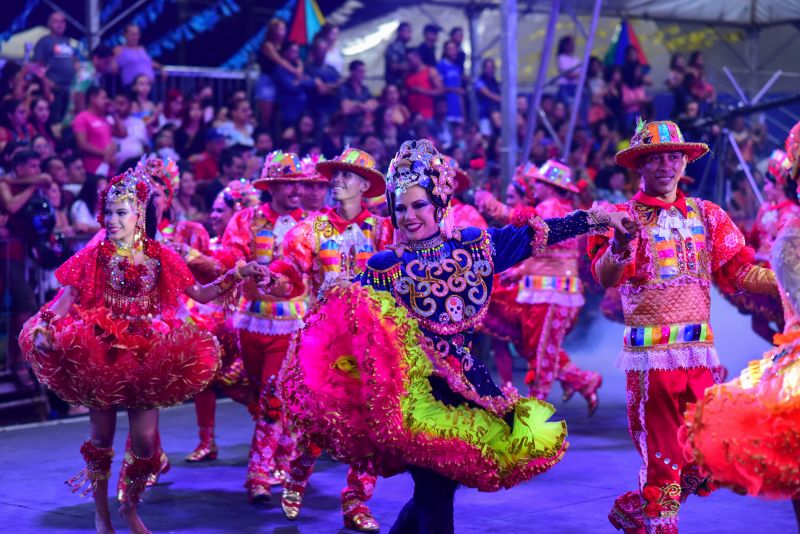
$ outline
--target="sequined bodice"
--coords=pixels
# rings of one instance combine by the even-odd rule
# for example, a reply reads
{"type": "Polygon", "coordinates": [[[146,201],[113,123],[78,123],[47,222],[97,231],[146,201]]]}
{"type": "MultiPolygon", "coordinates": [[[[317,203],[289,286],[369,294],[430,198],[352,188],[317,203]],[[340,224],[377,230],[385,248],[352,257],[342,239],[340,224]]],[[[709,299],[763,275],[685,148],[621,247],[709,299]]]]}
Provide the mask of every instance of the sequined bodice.
{"type": "Polygon", "coordinates": [[[113,256],[106,267],[108,276],[104,296],[104,305],[111,309],[113,314],[134,317],[159,313],[159,301],[157,288],[160,269],[160,262],[154,258],[147,259],[143,264],[137,265],[132,262],[130,258],[113,256]]]}

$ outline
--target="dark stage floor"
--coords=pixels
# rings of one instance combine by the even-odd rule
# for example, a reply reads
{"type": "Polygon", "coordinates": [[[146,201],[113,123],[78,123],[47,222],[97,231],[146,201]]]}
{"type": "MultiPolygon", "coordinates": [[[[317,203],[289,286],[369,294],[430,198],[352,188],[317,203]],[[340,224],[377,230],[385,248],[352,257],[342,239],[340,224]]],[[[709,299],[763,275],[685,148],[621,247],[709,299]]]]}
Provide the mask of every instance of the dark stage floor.
{"type": "MultiPolygon", "coordinates": [[[[164,446],[174,462],[172,470],[146,494],[141,516],[155,532],[206,533],[331,533],[341,531],[338,497],[347,470],[341,465],[330,461],[321,462],[312,480],[301,517],[293,524],[284,519],[279,509],[277,489],[272,503],[258,507],[248,505],[242,485],[252,424],[243,407],[226,401],[218,406],[220,460],[200,465],[183,463],[182,456],[194,446],[194,412],[192,404],[164,411],[161,423],[164,446]]],[[[456,504],[456,524],[458,533],[589,533],[614,531],[605,518],[612,501],[619,493],[633,486],[639,461],[626,432],[623,405],[605,405],[591,421],[586,418],[583,405],[576,398],[558,412],[569,420],[571,447],[563,462],[548,473],[513,490],[487,495],[468,489],[458,490],[456,504]]],[[[81,468],[78,448],[88,429],[86,420],[73,420],[67,423],[38,425],[0,431],[0,460],[5,481],[0,488],[0,533],[66,533],[91,531],[93,514],[91,502],[71,494],[63,481],[81,468]]],[[[683,510],[682,533],[794,532],[794,518],[789,503],[763,501],[740,497],[723,490],[708,498],[690,500],[683,510]]],[[[379,481],[371,506],[385,533],[412,489],[410,477],[403,475],[379,481]]],[[[128,421],[120,416],[117,445],[119,451],[128,421]]],[[[114,468],[114,481],[120,465],[118,453],[114,468]]]]}
{"type": "MultiPolygon", "coordinates": [[[[605,517],[616,496],[634,487],[640,462],[626,430],[624,375],[613,367],[623,326],[607,322],[589,309],[589,315],[569,337],[567,347],[577,364],[605,374],[598,415],[588,420],[584,401],[576,397],[565,406],[557,402],[557,417],[568,420],[571,447],[563,461],[546,474],[512,490],[489,495],[462,488],[456,498],[456,529],[458,533],[615,533],[605,517]]],[[[259,508],[248,504],[243,486],[248,450],[253,425],[244,407],[227,401],[220,403],[217,416],[220,457],[216,462],[198,465],[183,463],[183,456],[196,445],[195,415],[191,404],[163,411],[161,422],[163,445],[174,463],[171,471],[146,494],[141,516],[155,532],[206,533],[334,533],[342,530],[338,496],[345,478],[346,467],[331,461],[320,462],[311,482],[301,516],[295,524],[285,520],[279,508],[277,488],[272,503],[259,508]]],[[[74,496],[63,482],[82,468],[78,449],[88,432],[88,422],[84,419],[0,429],[0,465],[4,483],[0,487],[0,533],[59,533],[90,532],[94,522],[91,501],[74,496]]],[[[682,510],[681,533],[764,533],[787,534],[797,531],[790,503],[743,498],[723,489],[706,499],[690,499],[682,510]]],[[[746,319],[715,294],[713,324],[721,357],[733,374],[745,366],[747,360],[758,356],[768,345],[754,336],[746,319]]],[[[409,475],[379,480],[371,506],[385,533],[412,490],[409,475]]],[[[127,417],[119,417],[117,451],[121,450],[127,427],[127,417]]],[[[123,456],[118,451],[114,466],[114,483],[123,456]]],[[[551,398],[555,400],[561,393],[557,385],[551,398]]],[[[121,519],[115,523],[123,532],[121,519]]]]}

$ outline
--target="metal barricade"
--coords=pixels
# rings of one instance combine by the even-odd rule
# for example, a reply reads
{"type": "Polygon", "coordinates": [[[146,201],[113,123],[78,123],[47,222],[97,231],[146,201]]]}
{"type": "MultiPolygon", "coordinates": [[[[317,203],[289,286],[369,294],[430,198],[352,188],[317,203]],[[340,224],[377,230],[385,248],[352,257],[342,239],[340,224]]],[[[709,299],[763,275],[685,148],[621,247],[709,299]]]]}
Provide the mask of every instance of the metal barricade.
{"type": "MultiPolygon", "coordinates": [[[[157,73],[150,96],[153,101],[163,103],[169,89],[176,88],[180,90],[187,99],[197,94],[204,87],[211,87],[213,98],[212,104],[217,108],[227,104],[227,101],[233,93],[240,90],[245,91],[248,99],[252,101],[253,91],[259,71],[250,67],[243,70],[227,70],[215,68],[169,65],[165,65],[161,73],[157,73]]],[[[107,89],[111,97],[129,88],[123,85],[119,76],[108,76],[103,83],[103,87],[107,89]]]]}

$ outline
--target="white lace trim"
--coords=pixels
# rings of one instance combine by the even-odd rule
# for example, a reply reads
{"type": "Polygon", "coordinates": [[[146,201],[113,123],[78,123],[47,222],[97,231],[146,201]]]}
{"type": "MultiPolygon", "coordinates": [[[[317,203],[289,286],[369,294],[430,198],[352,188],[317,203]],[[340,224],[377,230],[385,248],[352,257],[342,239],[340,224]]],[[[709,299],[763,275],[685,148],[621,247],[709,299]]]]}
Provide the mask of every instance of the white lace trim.
{"type": "Polygon", "coordinates": [[[719,359],[716,349],[710,344],[699,344],[678,346],[672,346],[668,348],[656,348],[632,350],[623,349],[620,353],[615,364],[617,368],[628,371],[669,370],[700,367],[713,368],[720,365],[719,359]]]}
{"type": "Polygon", "coordinates": [[[304,324],[302,319],[285,319],[265,318],[261,316],[254,315],[241,312],[236,312],[233,318],[233,327],[237,329],[245,330],[263,335],[283,335],[292,333],[302,328],[304,324]]]}
{"type": "Polygon", "coordinates": [[[567,307],[582,307],[586,301],[581,293],[570,293],[548,290],[536,290],[520,288],[515,301],[522,304],[555,304],[567,307]]]}

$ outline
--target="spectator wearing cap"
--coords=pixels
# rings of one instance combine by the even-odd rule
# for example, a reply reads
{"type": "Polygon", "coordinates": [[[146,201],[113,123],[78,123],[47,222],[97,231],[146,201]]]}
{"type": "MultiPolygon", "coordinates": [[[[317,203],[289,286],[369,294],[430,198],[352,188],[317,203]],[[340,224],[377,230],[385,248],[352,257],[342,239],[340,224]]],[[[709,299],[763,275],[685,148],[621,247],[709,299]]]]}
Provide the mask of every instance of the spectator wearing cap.
{"type": "Polygon", "coordinates": [[[214,200],[219,192],[223,190],[232,181],[238,180],[244,177],[246,169],[246,162],[240,151],[232,147],[222,151],[219,162],[219,166],[221,171],[219,175],[205,187],[205,191],[203,196],[206,205],[212,205],[214,200]]]}
{"type": "Polygon", "coordinates": [[[73,123],[73,130],[75,135],[76,145],[81,156],[87,172],[92,173],[107,175],[110,169],[109,165],[113,162],[116,150],[112,135],[112,128],[107,118],[109,102],[105,90],[94,86],[87,91],[88,108],[77,115],[73,123]]]}
{"type": "Polygon", "coordinates": [[[313,80],[314,85],[310,93],[310,108],[318,124],[326,124],[331,115],[339,109],[340,105],[338,90],[342,82],[341,74],[330,65],[326,63],[326,59],[329,43],[322,37],[318,35],[313,41],[308,64],[305,70],[306,74],[313,80]]]}
{"type": "Polygon", "coordinates": [[[408,94],[407,103],[412,115],[417,115],[426,120],[432,119],[434,114],[434,99],[443,92],[441,79],[436,69],[423,63],[419,49],[411,49],[407,55],[409,70],[405,80],[405,87],[408,94]]]}
{"type": "Polygon", "coordinates": [[[192,162],[195,178],[199,182],[207,182],[219,175],[219,162],[220,156],[225,147],[225,137],[217,128],[210,128],[205,135],[205,150],[197,155],[190,157],[191,164],[192,162]]]}
{"type": "Polygon", "coordinates": [[[346,144],[356,139],[368,114],[372,114],[377,109],[378,101],[364,84],[366,76],[366,67],[363,61],[356,60],[349,63],[349,76],[339,89],[339,95],[342,110],[347,117],[345,132],[345,140],[346,144]]]}
{"type": "Polygon", "coordinates": [[[64,35],[66,30],[66,17],[58,11],[51,13],[48,19],[48,27],[51,33],[38,40],[34,48],[33,61],[42,65],[46,70],[46,77],[53,82],[55,99],[53,107],[53,117],[55,121],[59,121],[63,118],[68,104],[71,87],[77,67],[77,52],[71,44],[69,38],[64,35]]]}
{"type": "Polygon", "coordinates": [[[124,86],[129,86],[133,84],[137,77],[143,75],[147,77],[151,82],[155,81],[154,69],[159,70],[163,67],[151,58],[144,47],[140,44],[141,34],[140,28],[135,24],[129,24],[125,27],[124,34],[125,43],[115,49],[116,62],[118,66],[121,80],[124,86]]]}
{"type": "Polygon", "coordinates": [[[417,47],[422,63],[430,67],[436,67],[437,61],[436,46],[439,34],[442,30],[442,28],[435,24],[428,24],[424,27],[423,34],[423,42],[417,47]]]}
{"type": "Polygon", "coordinates": [[[442,80],[447,106],[446,116],[449,121],[454,122],[463,123],[464,119],[464,99],[465,91],[463,85],[464,74],[463,65],[458,63],[458,59],[459,49],[457,43],[451,40],[445,43],[442,60],[437,64],[437,68],[442,80]]]}
{"type": "Polygon", "coordinates": [[[86,93],[90,87],[95,86],[107,89],[111,86],[111,76],[116,70],[113,51],[108,45],[100,44],[92,51],[90,61],[80,63],[70,91],[71,97],[67,111],[64,117],[63,125],[71,124],[76,113],[84,110],[87,106],[86,93]]]}
{"type": "Polygon", "coordinates": [[[384,54],[385,66],[385,80],[387,85],[393,84],[398,86],[402,84],[408,69],[406,55],[412,35],[412,26],[407,22],[401,22],[398,27],[396,37],[388,46],[384,54]]]}
{"type": "Polygon", "coordinates": [[[132,97],[130,93],[123,91],[114,97],[111,107],[111,119],[119,125],[114,140],[118,148],[113,160],[113,165],[116,170],[127,159],[140,157],[147,152],[151,144],[146,125],[142,119],[132,115],[132,97]]]}

